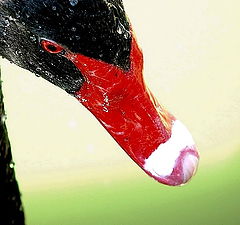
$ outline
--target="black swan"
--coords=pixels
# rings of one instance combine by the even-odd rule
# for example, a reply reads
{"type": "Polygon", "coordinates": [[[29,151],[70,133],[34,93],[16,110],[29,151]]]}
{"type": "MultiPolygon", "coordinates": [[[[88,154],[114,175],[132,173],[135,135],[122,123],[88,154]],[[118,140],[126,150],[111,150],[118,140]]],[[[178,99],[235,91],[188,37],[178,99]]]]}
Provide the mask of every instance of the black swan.
{"type": "Polygon", "coordinates": [[[40,76],[61,88],[74,97],[86,107],[99,121],[130,157],[149,175],[161,183],[173,186],[184,184],[192,177],[196,170],[198,164],[199,156],[191,135],[183,124],[158,103],[150,91],[145,85],[142,74],[143,62],[143,57],[132,30],[132,27],[126,14],[121,0],[0,0],[0,56],[7,59],[11,62],[40,76]]]}

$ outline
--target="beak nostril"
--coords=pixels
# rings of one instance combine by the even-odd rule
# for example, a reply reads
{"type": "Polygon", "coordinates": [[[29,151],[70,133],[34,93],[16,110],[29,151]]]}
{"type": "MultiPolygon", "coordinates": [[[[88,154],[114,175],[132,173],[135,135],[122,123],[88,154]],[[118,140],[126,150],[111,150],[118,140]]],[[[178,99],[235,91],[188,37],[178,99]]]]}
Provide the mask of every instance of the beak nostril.
{"type": "Polygon", "coordinates": [[[46,46],[48,50],[52,51],[50,52],[55,52],[57,49],[57,47],[53,45],[50,44],[46,46]]]}
{"type": "Polygon", "coordinates": [[[44,39],[41,40],[41,45],[44,50],[50,53],[55,54],[62,52],[65,49],[62,46],[55,42],[50,40],[44,39]]]}

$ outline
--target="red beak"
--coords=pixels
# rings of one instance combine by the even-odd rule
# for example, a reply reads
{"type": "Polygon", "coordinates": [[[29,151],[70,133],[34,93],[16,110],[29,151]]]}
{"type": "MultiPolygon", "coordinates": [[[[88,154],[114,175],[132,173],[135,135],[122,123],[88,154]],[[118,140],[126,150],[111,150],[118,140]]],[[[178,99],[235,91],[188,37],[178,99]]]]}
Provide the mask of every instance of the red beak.
{"type": "Polygon", "coordinates": [[[198,163],[199,156],[197,152],[191,135],[182,123],[176,119],[160,105],[144,84],[142,73],[143,65],[143,60],[142,53],[137,44],[134,37],[132,41],[130,60],[131,58],[131,65],[129,70],[125,71],[118,67],[107,63],[78,54],[67,52],[65,56],[74,63],[81,72],[85,78],[85,82],[79,91],[75,93],[76,98],[94,115],[130,157],[149,175],[158,181],[162,183],[174,186],[184,184],[192,177],[196,170],[198,163]]]}

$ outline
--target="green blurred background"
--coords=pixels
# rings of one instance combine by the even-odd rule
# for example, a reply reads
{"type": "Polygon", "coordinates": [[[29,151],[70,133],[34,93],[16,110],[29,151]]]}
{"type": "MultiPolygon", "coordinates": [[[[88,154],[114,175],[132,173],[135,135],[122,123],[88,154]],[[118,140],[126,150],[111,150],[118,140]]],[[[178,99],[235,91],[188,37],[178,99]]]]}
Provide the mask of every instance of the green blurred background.
{"type": "Polygon", "coordinates": [[[92,116],[76,101],[61,90],[28,72],[10,64],[6,60],[1,60],[8,127],[12,145],[16,171],[20,186],[28,225],[163,225],[240,225],[240,199],[239,195],[240,183],[239,175],[240,143],[240,68],[239,64],[240,54],[240,17],[239,13],[240,2],[236,0],[211,1],[175,0],[170,1],[156,0],[129,0],[124,3],[145,57],[144,76],[147,84],[160,101],[179,119],[185,123],[193,135],[201,155],[199,170],[190,183],[182,187],[167,187],[156,182],[143,173],[126,155],[92,116]]]}

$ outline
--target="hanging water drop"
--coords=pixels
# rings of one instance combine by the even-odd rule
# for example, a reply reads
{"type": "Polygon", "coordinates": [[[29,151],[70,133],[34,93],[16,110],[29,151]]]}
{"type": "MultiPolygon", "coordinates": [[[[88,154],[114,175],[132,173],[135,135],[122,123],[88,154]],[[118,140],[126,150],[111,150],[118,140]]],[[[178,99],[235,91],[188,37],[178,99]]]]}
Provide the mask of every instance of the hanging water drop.
{"type": "Polygon", "coordinates": [[[5,114],[1,116],[1,120],[2,124],[6,122],[5,121],[7,120],[7,115],[5,114]]]}
{"type": "Polygon", "coordinates": [[[15,165],[15,164],[12,160],[9,165],[10,168],[13,169],[15,165]]]}

